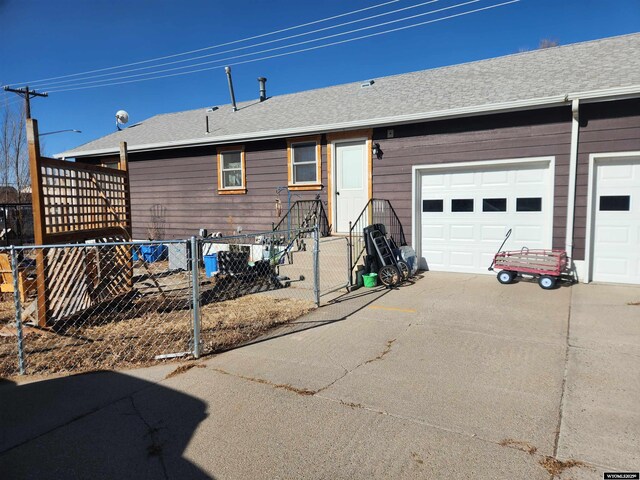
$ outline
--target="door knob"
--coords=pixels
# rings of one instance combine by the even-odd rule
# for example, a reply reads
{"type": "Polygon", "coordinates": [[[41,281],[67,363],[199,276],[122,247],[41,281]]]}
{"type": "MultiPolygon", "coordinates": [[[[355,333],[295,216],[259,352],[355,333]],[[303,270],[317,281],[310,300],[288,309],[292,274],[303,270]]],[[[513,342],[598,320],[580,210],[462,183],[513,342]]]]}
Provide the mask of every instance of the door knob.
{"type": "Polygon", "coordinates": [[[336,192],[336,195],[340,195],[340,192],[336,192]]]}

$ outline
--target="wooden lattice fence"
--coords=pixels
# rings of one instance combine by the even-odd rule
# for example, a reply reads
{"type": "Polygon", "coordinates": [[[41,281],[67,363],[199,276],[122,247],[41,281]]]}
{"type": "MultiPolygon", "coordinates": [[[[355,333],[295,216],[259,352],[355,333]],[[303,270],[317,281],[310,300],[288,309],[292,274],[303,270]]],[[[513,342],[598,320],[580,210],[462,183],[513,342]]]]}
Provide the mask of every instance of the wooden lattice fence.
{"type": "Polygon", "coordinates": [[[30,161],[35,245],[51,245],[88,243],[97,243],[96,247],[55,247],[36,250],[37,288],[37,311],[38,323],[42,326],[62,320],[131,290],[133,269],[130,249],[123,246],[99,247],[100,243],[131,240],[131,214],[126,144],[121,144],[119,166],[114,168],[64,161],[40,156],[37,121],[30,119],[27,125],[30,161]]]}

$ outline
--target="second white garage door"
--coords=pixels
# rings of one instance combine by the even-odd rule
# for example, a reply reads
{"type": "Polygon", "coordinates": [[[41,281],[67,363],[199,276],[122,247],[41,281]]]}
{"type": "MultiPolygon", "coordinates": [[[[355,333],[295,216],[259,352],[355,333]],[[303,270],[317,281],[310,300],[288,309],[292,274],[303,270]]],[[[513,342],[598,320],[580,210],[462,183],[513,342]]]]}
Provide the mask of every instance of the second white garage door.
{"type": "Polygon", "coordinates": [[[526,247],[531,249],[548,248],[552,247],[553,177],[550,160],[508,164],[498,163],[494,165],[429,168],[415,171],[419,177],[420,202],[419,226],[416,230],[424,268],[435,271],[486,273],[493,257],[508,230],[512,228],[512,234],[504,248],[510,250],[526,247]]]}
{"type": "Polygon", "coordinates": [[[592,201],[593,235],[592,279],[596,281],[635,284],[640,284],[640,156],[633,157],[609,158],[596,162],[594,167],[595,189],[595,196],[592,201]]]}

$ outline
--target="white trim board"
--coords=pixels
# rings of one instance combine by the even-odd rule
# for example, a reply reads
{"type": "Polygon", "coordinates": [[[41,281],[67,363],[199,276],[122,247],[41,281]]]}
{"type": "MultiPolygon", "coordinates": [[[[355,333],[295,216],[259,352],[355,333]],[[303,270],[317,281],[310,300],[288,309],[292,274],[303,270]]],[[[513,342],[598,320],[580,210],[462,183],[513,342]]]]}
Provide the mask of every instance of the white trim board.
{"type": "MultiPolygon", "coordinates": [[[[549,169],[551,176],[548,192],[551,204],[547,214],[547,220],[550,224],[549,241],[551,246],[553,241],[554,219],[553,215],[555,203],[555,156],[545,156],[541,157],[531,157],[511,159],[478,161],[414,165],[412,168],[412,212],[411,216],[412,222],[412,237],[411,244],[420,262],[422,258],[421,249],[421,242],[417,242],[418,232],[421,232],[421,207],[420,203],[421,181],[421,173],[424,172],[466,170],[481,170],[490,167],[503,167],[507,168],[511,166],[540,164],[541,166],[545,165],[549,169]]],[[[496,244],[496,249],[500,246],[496,244]]]]}
{"type": "Polygon", "coordinates": [[[583,283],[589,283],[592,279],[593,233],[593,223],[595,214],[594,209],[594,201],[596,190],[596,180],[595,173],[596,161],[600,164],[610,162],[627,158],[640,157],[640,151],[628,151],[622,152],[593,153],[589,155],[589,165],[587,197],[586,225],[585,238],[585,252],[583,278],[583,283]]]}

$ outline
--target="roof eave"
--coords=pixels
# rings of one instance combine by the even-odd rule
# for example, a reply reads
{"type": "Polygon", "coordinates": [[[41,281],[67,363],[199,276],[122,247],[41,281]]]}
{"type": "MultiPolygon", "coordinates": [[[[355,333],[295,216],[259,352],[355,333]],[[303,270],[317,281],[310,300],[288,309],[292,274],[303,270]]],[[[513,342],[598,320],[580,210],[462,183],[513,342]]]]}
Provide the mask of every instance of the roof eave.
{"type": "MultiPolygon", "coordinates": [[[[475,116],[490,113],[500,113],[530,109],[536,107],[548,107],[566,105],[575,99],[588,102],[616,100],[640,96],[640,85],[633,86],[572,93],[561,95],[468,107],[421,113],[346,122],[258,132],[247,134],[212,137],[203,137],[194,139],[136,145],[129,147],[129,152],[141,152],[182,147],[189,147],[235,143],[313,134],[363,128],[397,125],[424,121],[445,119],[468,116],[475,116]]],[[[92,156],[102,156],[119,153],[119,148],[108,148],[80,151],[76,152],[68,151],[54,155],[55,158],[78,158],[92,156]]]]}

